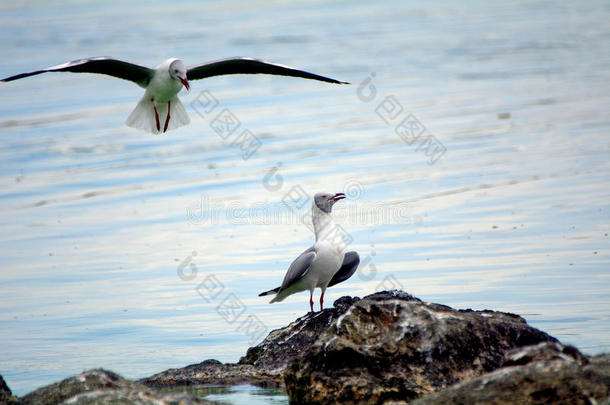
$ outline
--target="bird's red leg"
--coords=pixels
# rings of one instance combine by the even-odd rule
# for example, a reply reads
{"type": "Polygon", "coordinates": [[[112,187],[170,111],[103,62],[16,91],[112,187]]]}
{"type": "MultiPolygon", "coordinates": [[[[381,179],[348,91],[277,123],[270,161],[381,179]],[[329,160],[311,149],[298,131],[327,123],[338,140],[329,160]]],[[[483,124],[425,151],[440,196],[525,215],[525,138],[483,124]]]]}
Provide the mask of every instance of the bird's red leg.
{"type": "Polygon", "coordinates": [[[156,125],[157,131],[160,131],[160,125],[158,112],[156,106],[156,102],[155,104],[154,99],[151,99],[151,103],[152,102],[155,115],[156,125]]]}
{"type": "Polygon", "coordinates": [[[320,297],[320,310],[323,311],[323,305],[324,295],[324,291],[323,291],[320,297]]]}
{"type": "Polygon", "coordinates": [[[166,132],[167,130],[170,118],[171,101],[172,100],[168,101],[168,110],[163,132],[166,132]]]}
{"type": "Polygon", "coordinates": [[[313,300],[312,296],[313,292],[310,292],[310,306],[311,312],[314,312],[313,307],[313,300]]]}

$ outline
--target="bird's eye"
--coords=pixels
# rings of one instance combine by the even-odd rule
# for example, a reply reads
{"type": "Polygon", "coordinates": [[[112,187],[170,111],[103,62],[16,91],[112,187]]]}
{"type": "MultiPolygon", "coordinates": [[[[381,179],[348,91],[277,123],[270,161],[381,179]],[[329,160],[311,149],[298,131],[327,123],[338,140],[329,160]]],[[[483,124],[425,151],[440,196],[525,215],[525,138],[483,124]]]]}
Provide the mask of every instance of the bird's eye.
{"type": "Polygon", "coordinates": [[[178,70],[176,69],[173,71],[176,73],[178,73],[178,70]]]}

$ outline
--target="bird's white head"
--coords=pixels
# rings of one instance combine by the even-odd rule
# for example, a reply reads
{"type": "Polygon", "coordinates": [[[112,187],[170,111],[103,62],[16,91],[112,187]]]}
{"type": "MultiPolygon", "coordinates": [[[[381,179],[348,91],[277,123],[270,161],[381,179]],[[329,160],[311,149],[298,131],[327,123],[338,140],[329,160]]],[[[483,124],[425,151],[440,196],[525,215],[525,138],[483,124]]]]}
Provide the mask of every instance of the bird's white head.
{"type": "Polygon", "coordinates": [[[184,87],[185,87],[188,91],[190,87],[187,78],[187,71],[186,67],[182,61],[176,58],[169,66],[169,71],[170,77],[177,80],[181,82],[184,87]]]}
{"type": "Polygon", "coordinates": [[[335,193],[319,192],[314,195],[313,204],[322,211],[326,213],[331,213],[332,208],[335,203],[340,200],[345,198],[345,193],[335,193]]]}

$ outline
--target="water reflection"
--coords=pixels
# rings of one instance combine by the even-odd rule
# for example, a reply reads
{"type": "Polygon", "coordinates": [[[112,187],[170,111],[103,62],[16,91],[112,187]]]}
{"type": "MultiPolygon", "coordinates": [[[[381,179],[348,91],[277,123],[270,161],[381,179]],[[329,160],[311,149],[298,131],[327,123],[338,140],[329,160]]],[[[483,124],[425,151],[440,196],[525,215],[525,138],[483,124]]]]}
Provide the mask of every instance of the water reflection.
{"type": "Polygon", "coordinates": [[[265,404],[288,405],[288,398],[284,390],[279,388],[265,388],[248,385],[237,385],[235,386],[186,386],[167,388],[160,388],[161,391],[181,392],[185,392],[197,397],[220,404],[226,404],[237,405],[246,404],[261,405],[265,404]]]}

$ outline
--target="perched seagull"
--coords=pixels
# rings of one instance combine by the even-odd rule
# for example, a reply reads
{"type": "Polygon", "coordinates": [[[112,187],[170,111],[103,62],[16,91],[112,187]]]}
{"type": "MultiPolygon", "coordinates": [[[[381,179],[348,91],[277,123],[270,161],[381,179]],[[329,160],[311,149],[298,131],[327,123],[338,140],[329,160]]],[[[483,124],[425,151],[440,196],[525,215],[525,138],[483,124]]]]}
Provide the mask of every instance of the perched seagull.
{"type": "Polygon", "coordinates": [[[331,216],[332,207],[338,201],[345,198],[345,193],[322,193],[315,194],[312,204],[312,218],[315,235],[315,244],[300,255],[291,263],[280,287],[258,294],[262,296],[276,294],[270,303],[280,302],[289,296],[298,292],[309,290],[310,294],[310,308],[313,313],[313,292],[315,288],[321,288],[320,305],[320,310],[323,310],[323,304],[324,294],[327,288],[349,279],[355,273],[360,261],[358,253],[354,251],[344,252],[345,245],[341,237],[337,232],[337,226],[331,216]]]}
{"type": "Polygon", "coordinates": [[[184,87],[189,90],[190,86],[188,80],[196,80],[214,76],[233,74],[266,74],[298,77],[340,84],[348,83],[285,66],[256,59],[243,57],[226,59],[193,66],[187,68],[180,59],[172,58],[166,60],[154,69],[107,57],[94,57],[86,59],[81,59],[39,70],[23,73],[2,79],[0,81],[7,82],[47,72],[60,72],[93,73],[104,74],[131,81],[146,89],[145,94],[126,121],[126,125],[156,134],[188,124],[190,120],[184,107],[177,96],[178,92],[184,87]],[[165,117],[164,122],[162,126],[160,117],[165,117]]]}

